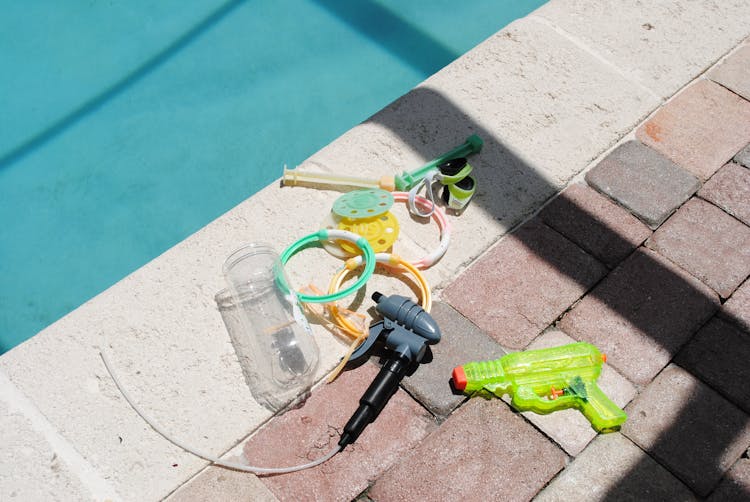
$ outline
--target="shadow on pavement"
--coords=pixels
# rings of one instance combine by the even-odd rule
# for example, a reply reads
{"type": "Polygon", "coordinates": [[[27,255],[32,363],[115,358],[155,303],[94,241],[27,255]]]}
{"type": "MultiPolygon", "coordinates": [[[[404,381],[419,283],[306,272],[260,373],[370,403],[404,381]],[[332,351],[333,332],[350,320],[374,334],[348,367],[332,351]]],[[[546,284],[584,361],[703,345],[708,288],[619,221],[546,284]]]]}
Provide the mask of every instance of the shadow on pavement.
{"type": "MultiPolygon", "coordinates": [[[[408,104],[398,101],[369,120],[388,129],[425,158],[433,158],[448,148],[461,143],[468,135],[476,133],[485,140],[483,151],[471,159],[481,192],[472,202],[509,228],[519,224],[546,200],[555,195],[560,189],[548,182],[536,167],[519,158],[498,139],[500,131],[489,130],[471,119],[468,113],[436,91],[424,87],[413,90],[408,96],[408,104]]],[[[640,278],[647,283],[649,279],[665,286],[659,294],[670,295],[661,305],[669,305],[669,313],[661,312],[657,298],[635,305],[633,299],[640,293],[637,289],[623,297],[605,286],[606,278],[586,294],[596,298],[621,319],[647,336],[672,359],[719,307],[717,300],[665,267],[648,253],[642,253],[637,273],[652,276],[640,278]],[[691,316],[691,303],[707,303],[701,317],[681,324],[679,319],[691,316]],[[687,297],[691,302],[682,301],[687,297]]],[[[730,418],[721,415],[711,416],[705,405],[708,393],[719,399],[708,387],[697,388],[676,415],[676,419],[648,449],[648,453],[661,463],[667,458],[703,471],[709,482],[697,481],[702,496],[708,495],[728,466],[722,466],[722,455],[739,436],[747,434],[747,415],[728,402],[723,405],[737,413],[730,418]],[[711,444],[693,451],[695,435],[704,424],[716,433],[706,440],[711,444]]],[[[608,500],[634,499],[647,496],[647,485],[629,483],[629,472],[623,472],[618,483],[607,496],[608,500]]],[[[559,259],[554,249],[527,244],[531,250],[575,280],[577,275],[559,264],[559,259]]],[[[575,217],[606,232],[608,228],[597,217],[581,207],[573,206],[575,217]]],[[[664,466],[696,491],[696,481],[690,474],[673,467],[664,466]]],[[[607,238],[620,244],[627,244],[621,236],[610,230],[607,238]]],[[[648,468],[648,463],[633,468],[633,472],[648,468]]],[[[657,372],[666,365],[667,361],[662,363],[657,372]]],[[[602,334],[602,340],[607,340],[607,334],[602,334]]],[[[737,325],[739,320],[729,318],[737,325]]]]}

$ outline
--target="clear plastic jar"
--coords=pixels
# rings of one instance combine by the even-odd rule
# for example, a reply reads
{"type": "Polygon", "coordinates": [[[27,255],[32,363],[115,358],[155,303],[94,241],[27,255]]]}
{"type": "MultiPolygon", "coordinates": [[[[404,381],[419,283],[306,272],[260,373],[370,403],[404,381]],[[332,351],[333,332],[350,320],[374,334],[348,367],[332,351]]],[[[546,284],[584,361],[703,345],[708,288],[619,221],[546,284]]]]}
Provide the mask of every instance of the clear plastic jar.
{"type": "Polygon", "coordinates": [[[284,274],[278,255],[270,245],[259,243],[251,243],[232,253],[224,263],[223,270],[228,287],[217,294],[215,298],[241,366],[246,381],[255,399],[266,408],[276,412],[298,399],[305,397],[313,383],[319,357],[319,352],[310,327],[293,292],[284,291],[277,278],[284,274]]]}

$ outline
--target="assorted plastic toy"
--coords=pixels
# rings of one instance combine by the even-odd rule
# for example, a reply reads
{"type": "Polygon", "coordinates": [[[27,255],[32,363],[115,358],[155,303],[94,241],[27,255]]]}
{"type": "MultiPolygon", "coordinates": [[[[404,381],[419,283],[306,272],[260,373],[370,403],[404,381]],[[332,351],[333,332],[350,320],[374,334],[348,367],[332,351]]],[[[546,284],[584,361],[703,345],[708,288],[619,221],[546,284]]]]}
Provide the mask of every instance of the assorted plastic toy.
{"type": "MultiPolygon", "coordinates": [[[[429,313],[432,304],[431,289],[421,271],[433,265],[444,255],[450,243],[451,227],[444,211],[435,203],[434,193],[441,190],[440,201],[451,210],[463,211],[476,192],[476,182],[466,157],[481,150],[483,141],[474,134],[461,145],[417,169],[399,175],[370,179],[285,169],[281,185],[302,185],[320,188],[356,188],[338,198],[321,226],[325,227],[298,240],[278,255],[267,245],[249,245],[230,255],[223,269],[229,287],[215,296],[247,381],[256,400],[276,413],[310,390],[318,359],[318,350],[303,310],[323,321],[331,331],[352,339],[348,351],[328,380],[334,379],[349,361],[380,355],[383,366],[359,401],[359,406],[345,425],[337,445],[324,456],[312,462],[293,467],[261,468],[223,461],[171,438],[138,407],[121,385],[104,350],[101,354],[111,375],[129,403],[152,427],[178,446],[216,464],[238,470],[259,473],[287,473],[322,464],[356,440],[367,426],[374,421],[397,389],[403,378],[431,359],[429,346],[440,342],[440,329],[429,313]],[[367,327],[366,316],[337,305],[337,301],[360,290],[373,274],[378,263],[396,277],[411,275],[419,289],[421,306],[404,296],[374,293],[375,309],[383,318],[367,327]],[[344,261],[344,266],[333,275],[326,293],[311,285],[297,291],[284,275],[284,267],[296,253],[316,244],[344,261]],[[407,204],[411,215],[432,218],[440,230],[440,243],[432,252],[416,260],[408,260],[392,252],[401,228],[391,210],[395,202],[407,204]],[[344,286],[349,274],[358,271],[359,277],[350,285],[344,286]],[[423,188],[427,197],[418,195],[423,188]]],[[[452,370],[453,387],[469,395],[498,396],[511,395],[513,408],[544,414],[567,408],[579,409],[599,433],[618,430],[627,417],[595,384],[606,358],[590,343],[574,343],[567,346],[513,353],[493,361],[467,363],[452,370]]]]}
{"type": "Polygon", "coordinates": [[[508,394],[512,397],[511,405],[519,411],[532,411],[539,414],[547,414],[561,409],[575,408],[582,412],[597,432],[617,431],[627,418],[625,412],[609,399],[596,384],[606,357],[593,345],[579,341],[565,346],[511,353],[496,360],[481,362],[473,362],[454,368],[452,375],[453,385],[458,390],[470,394],[501,397],[508,394]]]}
{"type": "Polygon", "coordinates": [[[316,172],[307,172],[296,169],[289,169],[285,167],[281,181],[282,186],[306,186],[316,188],[341,188],[345,189],[358,188],[378,188],[390,191],[408,191],[420,182],[428,173],[444,163],[453,159],[464,157],[480,152],[484,142],[478,135],[470,135],[463,144],[432,160],[420,168],[394,176],[388,175],[375,179],[316,172]]]}

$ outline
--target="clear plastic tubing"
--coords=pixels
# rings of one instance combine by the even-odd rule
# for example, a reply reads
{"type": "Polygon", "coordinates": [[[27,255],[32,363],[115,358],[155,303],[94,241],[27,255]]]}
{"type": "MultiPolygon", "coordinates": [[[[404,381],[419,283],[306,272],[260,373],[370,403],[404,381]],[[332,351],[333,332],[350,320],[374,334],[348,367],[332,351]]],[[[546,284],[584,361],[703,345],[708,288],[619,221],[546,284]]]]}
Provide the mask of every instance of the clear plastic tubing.
{"type": "Polygon", "coordinates": [[[283,467],[259,467],[225,461],[210,454],[201,451],[171,436],[138,405],[123,385],[108,355],[109,341],[105,332],[104,346],[99,351],[107,370],[128,404],[134,409],[149,426],[166,439],[180,448],[192,454],[219,466],[243,472],[248,472],[258,474],[279,474],[295,472],[317,466],[327,461],[341,450],[341,446],[337,445],[327,454],[311,462],[295,466],[283,467]]]}

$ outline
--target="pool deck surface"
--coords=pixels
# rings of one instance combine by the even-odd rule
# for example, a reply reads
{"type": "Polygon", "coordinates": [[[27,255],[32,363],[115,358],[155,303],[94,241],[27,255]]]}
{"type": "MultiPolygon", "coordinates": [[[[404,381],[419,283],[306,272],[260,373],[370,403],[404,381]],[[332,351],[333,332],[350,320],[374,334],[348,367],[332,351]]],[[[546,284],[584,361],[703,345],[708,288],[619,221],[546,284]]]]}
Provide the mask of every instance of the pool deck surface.
{"type": "MultiPolygon", "coordinates": [[[[481,152],[470,159],[480,189],[466,212],[448,216],[454,231],[448,253],[425,273],[436,297],[432,312],[444,335],[431,360],[409,378],[355,444],[321,466],[294,474],[261,477],[217,467],[178,448],[149,427],[122,397],[101,360],[100,349],[104,344],[124,383],[139,404],[174,436],[216,456],[260,466],[296,465],[327,453],[379,367],[370,361],[326,385],[324,379],[345,352],[346,344],[316,324],[313,330],[321,353],[318,384],[303,405],[277,417],[252,400],[213,297],[223,286],[221,264],[232,251],[248,241],[270,241],[280,250],[318,228],[339,192],[271,185],[28,341],[0,357],[0,500],[541,500],[740,500],[750,498],[750,178],[750,5],[744,1],[605,2],[553,0],[527,17],[516,21],[308,159],[300,169],[374,176],[411,170],[477,133],[486,141],[481,152]],[[467,398],[450,390],[451,368],[470,361],[494,359],[512,351],[555,346],[580,340],[593,343],[609,356],[598,384],[629,416],[620,432],[597,435],[579,412],[570,409],[545,416],[516,412],[502,399],[467,398]]],[[[394,207],[402,229],[393,251],[407,258],[422,256],[438,243],[436,227],[394,207]]],[[[288,271],[296,284],[314,283],[323,289],[340,263],[321,250],[310,250],[293,258],[288,271]]],[[[371,308],[371,292],[410,294],[410,284],[377,273],[353,303],[361,312],[371,308]]]]}

